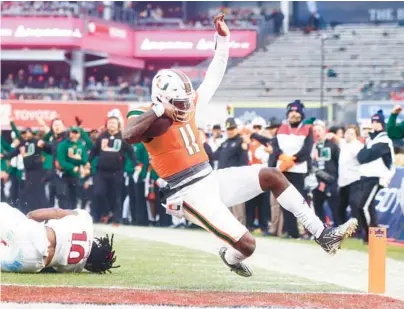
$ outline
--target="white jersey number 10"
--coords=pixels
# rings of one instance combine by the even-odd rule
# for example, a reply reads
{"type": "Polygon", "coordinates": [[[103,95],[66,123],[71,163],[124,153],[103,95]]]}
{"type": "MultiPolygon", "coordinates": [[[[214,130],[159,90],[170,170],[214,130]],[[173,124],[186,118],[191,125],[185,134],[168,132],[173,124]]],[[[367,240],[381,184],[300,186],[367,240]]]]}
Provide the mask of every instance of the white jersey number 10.
{"type": "Polygon", "coordinates": [[[76,264],[80,262],[83,258],[85,254],[85,248],[80,244],[77,242],[87,242],[87,234],[85,231],[81,233],[73,233],[72,236],[72,244],[67,262],[69,263],[67,264],[76,264]]]}

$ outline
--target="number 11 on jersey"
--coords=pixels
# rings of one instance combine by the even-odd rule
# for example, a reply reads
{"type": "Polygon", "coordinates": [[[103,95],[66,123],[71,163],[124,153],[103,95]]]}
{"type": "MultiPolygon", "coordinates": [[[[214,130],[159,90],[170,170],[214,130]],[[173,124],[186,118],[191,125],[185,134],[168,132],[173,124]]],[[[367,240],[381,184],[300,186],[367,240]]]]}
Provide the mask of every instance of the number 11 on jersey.
{"type": "Polygon", "coordinates": [[[179,127],[179,130],[186,147],[189,155],[192,155],[196,153],[200,152],[200,148],[196,140],[196,138],[190,124],[186,124],[185,126],[179,127]]]}

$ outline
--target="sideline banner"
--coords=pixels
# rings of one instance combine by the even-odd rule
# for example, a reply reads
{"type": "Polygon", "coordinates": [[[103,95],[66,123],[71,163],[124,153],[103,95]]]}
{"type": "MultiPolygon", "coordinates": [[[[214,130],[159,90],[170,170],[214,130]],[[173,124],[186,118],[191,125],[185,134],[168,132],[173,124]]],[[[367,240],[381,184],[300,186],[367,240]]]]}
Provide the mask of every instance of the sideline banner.
{"type": "Polygon", "coordinates": [[[80,45],[81,40],[84,36],[83,22],[78,19],[66,17],[2,17],[0,32],[1,42],[2,47],[12,48],[19,47],[32,47],[36,48],[43,47],[47,47],[60,48],[80,45]]]}
{"type": "Polygon", "coordinates": [[[395,240],[404,241],[404,168],[398,168],[388,188],[381,189],[376,197],[377,205],[376,209],[377,211],[379,225],[387,227],[387,237],[395,239],[395,240]]]}
{"type": "Polygon", "coordinates": [[[108,22],[96,19],[88,19],[84,20],[70,17],[2,17],[0,32],[1,42],[2,48],[50,48],[69,49],[78,48],[122,56],[127,57],[133,57],[133,41],[134,31],[125,25],[108,22]]]}
{"type": "MultiPolygon", "coordinates": [[[[212,57],[214,48],[214,31],[194,29],[186,30],[161,30],[157,31],[135,30],[126,25],[103,21],[95,18],[81,19],[70,17],[12,17],[4,16],[0,26],[1,48],[46,48],[71,49],[78,48],[127,57],[158,58],[175,58],[198,59],[212,57]]],[[[230,57],[244,57],[250,54],[256,49],[257,41],[257,32],[253,30],[232,30],[230,44],[230,57]]]]}
{"type": "MultiPolygon", "coordinates": [[[[214,31],[210,30],[163,30],[159,31],[134,31],[134,57],[161,58],[204,58],[213,56],[214,44],[214,31]]],[[[231,32],[230,45],[230,57],[245,57],[255,50],[257,42],[257,33],[253,30],[234,30],[231,32]]]]}
{"type": "Polygon", "coordinates": [[[22,101],[4,100],[0,106],[0,125],[2,129],[8,129],[11,115],[18,127],[30,127],[34,128],[38,127],[37,119],[41,118],[49,125],[50,121],[57,117],[62,119],[66,126],[75,125],[75,118],[76,116],[83,120],[82,128],[89,129],[99,128],[104,125],[108,112],[114,109],[118,109],[123,119],[126,119],[129,104],[125,103],[117,102],[78,101],[64,102],[66,101],[22,101]]]}

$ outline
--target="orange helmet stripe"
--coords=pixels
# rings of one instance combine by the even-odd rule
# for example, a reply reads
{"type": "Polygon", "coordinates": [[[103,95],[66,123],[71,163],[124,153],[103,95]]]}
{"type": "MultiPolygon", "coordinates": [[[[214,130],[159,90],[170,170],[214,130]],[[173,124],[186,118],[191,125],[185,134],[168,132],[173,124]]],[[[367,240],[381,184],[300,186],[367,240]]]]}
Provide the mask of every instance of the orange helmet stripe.
{"type": "Polygon", "coordinates": [[[172,69],[172,71],[178,75],[183,82],[185,87],[185,90],[187,94],[191,94],[192,90],[192,86],[191,86],[189,78],[181,71],[180,70],[172,69]]]}

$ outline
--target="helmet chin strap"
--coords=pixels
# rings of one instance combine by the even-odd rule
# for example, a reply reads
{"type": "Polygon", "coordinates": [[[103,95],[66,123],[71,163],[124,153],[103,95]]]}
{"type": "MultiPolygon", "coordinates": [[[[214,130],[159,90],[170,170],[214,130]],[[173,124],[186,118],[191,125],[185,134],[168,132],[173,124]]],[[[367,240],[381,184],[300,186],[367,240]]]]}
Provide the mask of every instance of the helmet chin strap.
{"type": "Polygon", "coordinates": [[[191,113],[191,110],[187,111],[180,110],[176,108],[175,109],[174,115],[175,121],[181,122],[185,122],[189,121],[191,113]]]}

